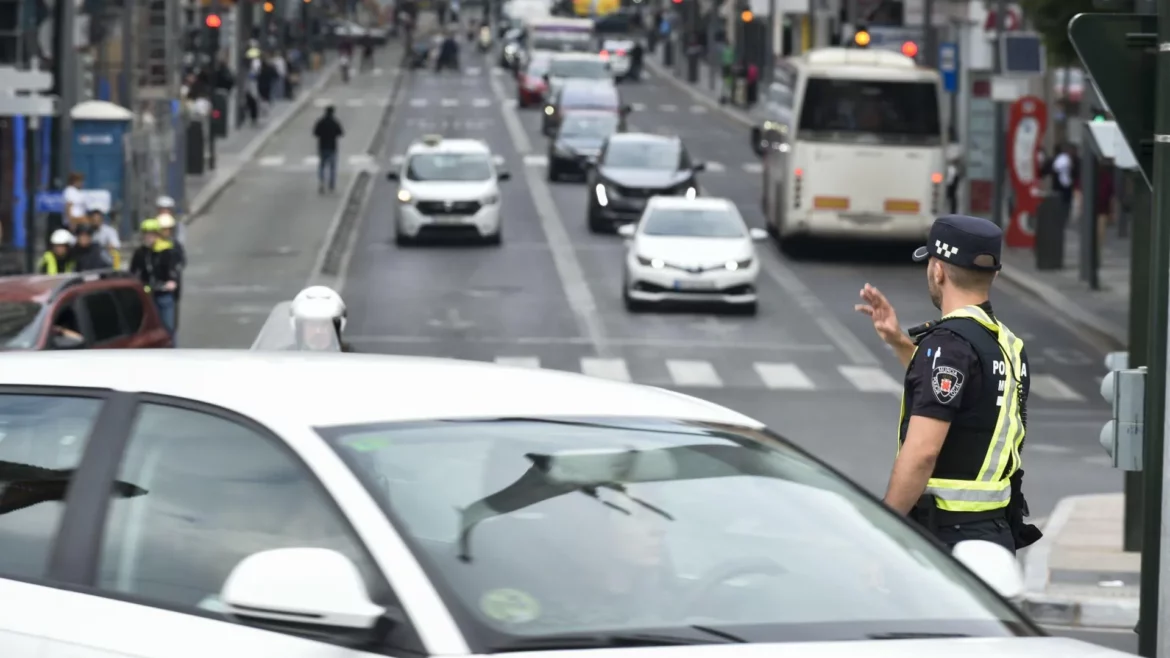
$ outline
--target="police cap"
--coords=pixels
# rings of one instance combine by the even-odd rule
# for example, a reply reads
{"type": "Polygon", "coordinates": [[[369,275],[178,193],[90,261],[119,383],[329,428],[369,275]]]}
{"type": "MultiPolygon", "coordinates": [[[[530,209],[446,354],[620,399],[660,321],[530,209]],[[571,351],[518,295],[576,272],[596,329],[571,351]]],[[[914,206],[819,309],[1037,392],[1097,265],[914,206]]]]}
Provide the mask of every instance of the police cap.
{"type": "Polygon", "coordinates": [[[1001,257],[1003,233],[997,225],[987,219],[963,215],[944,215],[936,219],[930,229],[927,244],[917,249],[913,255],[914,262],[922,262],[932,257],[960,268],[981,271],[999,271],[1002,266],[1001,257]]]}

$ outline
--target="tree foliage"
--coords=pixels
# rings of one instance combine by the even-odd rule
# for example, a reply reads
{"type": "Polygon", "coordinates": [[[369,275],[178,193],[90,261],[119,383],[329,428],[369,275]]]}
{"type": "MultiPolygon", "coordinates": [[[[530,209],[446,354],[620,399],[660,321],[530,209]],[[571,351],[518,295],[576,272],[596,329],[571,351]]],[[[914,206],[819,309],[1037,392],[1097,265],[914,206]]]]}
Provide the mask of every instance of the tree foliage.
{"type": "Polygon", "coordinates": [[[1075,15],[1082,13],[1090,13],[1098,11],[1093,5],[1093,0],[1019,0],[1027,18],[1043,36],[1047,52],[1051,60],[1058,65],[1065,65],[1077,61],[1078,57],[1068,37],[1068,24],[1075,15]]]}

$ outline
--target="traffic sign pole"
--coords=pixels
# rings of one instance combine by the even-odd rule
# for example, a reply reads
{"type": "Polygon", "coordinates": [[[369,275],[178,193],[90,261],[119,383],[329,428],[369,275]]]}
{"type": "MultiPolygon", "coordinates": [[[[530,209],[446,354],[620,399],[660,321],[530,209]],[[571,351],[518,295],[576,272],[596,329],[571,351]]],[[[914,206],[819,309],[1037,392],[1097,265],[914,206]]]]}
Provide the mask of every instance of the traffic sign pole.
{"type": "MultiPolygon", "coordinates": [[[[996,101],[994,113],[994,132],[996,139],[994,151],[993,192],[992,219],[997,226],[1004,227],[1004,186],[1007,160],[1004,140],[999,137],[1006,135],[1004,109],[1000,103],[996,101]]],[[[996,30],[994,56],[994,70],[996,75],[1002,75],[1004,71],[1004,64],[1002,54],[1002,44],[1006,28],[1008,8],[1006,0],[997,0],[995,8],[996,16],[996,30]]]]}

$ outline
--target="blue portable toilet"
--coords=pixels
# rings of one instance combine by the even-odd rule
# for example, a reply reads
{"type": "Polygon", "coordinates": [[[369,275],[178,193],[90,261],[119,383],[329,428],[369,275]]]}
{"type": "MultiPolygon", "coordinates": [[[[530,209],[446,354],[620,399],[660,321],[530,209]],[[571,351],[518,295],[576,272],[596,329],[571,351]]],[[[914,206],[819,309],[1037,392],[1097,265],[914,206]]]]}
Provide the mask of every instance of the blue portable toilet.
{"type": "Polygon", "coordinates": [[[85,175],[85,189],[104,189],[110,193],[113,207],[118,208],[122,205],[126,163],[125,135],[131,130],[133,113],[118,105],[107,101],[94,100],[78,103],[71,112],[73,123],[72,170],[85,175]]]}

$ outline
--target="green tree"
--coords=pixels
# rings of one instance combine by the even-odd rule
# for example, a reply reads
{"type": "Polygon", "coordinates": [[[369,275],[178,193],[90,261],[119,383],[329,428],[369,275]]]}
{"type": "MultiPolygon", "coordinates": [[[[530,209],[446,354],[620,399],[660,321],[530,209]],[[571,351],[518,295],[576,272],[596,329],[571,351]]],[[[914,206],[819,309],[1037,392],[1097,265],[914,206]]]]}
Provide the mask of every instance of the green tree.
{"type": "Polygon", "coordinates": [[[1076,14],[1096,12],[1093,0],[1019,0],[1025,15],[1043,36],[1048,56],[1054,64],[1063,66],[1077,61],[1078,57],[1068,37],[1068,23],[1076,14]]]}

